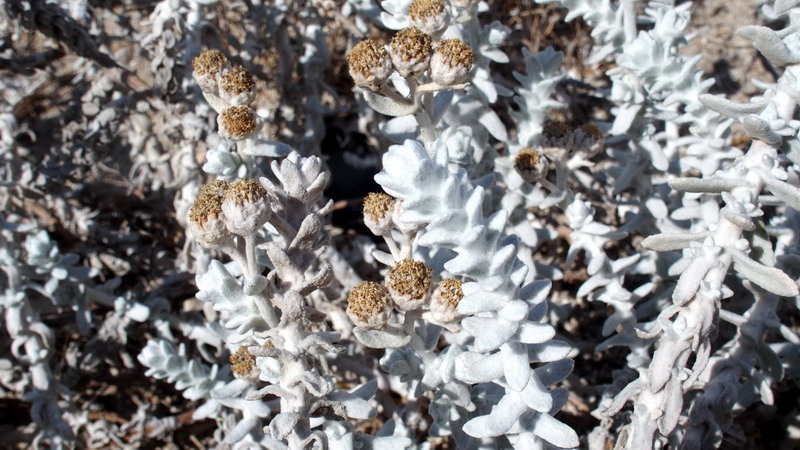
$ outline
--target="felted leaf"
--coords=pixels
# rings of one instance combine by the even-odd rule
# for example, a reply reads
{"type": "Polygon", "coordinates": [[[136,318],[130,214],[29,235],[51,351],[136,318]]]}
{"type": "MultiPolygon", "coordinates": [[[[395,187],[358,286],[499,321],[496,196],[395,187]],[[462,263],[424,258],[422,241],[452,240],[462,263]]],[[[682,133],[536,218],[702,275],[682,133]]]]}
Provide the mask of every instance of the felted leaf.
{"type": "Polygon", "coordinates": [[[506,394],[492,409],[491,414],[477,417],[467,422],[463,428],[464,432],[471,436],[478,438],[487,437],[500,436],[506,433],[514,424],[522,413],[524,413],[527,409],[526,405],[522,402],[516,394],[506,394]]]}
{"type": "Polygon", "coordinates": [[[762,176],[762,179],[768,188],[773,194],[795,210],[800,211],[800,189],[797,188],[787,183],[777,179],[772,176],[762,176]]]}
{"type": "Polygon", "coordinates": [[[682,343],[670,340],[666,340],[661,342],[660,346],[656,349],[651,363],[647,371],[649,382],[649,387],[652,392],[659,392],[672,377],[672,369],[676,361],[680,354],[684,349],[682,343]]]}
{"type": "Polygon", "coordinates": [[[479,353],[468,352],[458,355],[455,359],[455,378],[466,383],[474,384],[491,381],[499,378],[503,375],[502,356],[499,352],[489,356],[483,355],[479,353]]]}
{"type": "Polygon", "coordinates": [[[508,301],[507,299],[505,306],[497,312],[498,317],[513,322],[520,322],[524,320],[529,312],[530,306],[528,303],[520,300],[514,300],[508,301]]]}
{"type": "Polygon", "coordinates": [[[369,402],[352,393],[351,393],[338,389],[328,396],[331,400],[338,402],[345,408],[348,417],[352,419],[365,420],[374,417],[377,411],[369,403],[369,402]]]}
{"type": "Polygon", "coordinates": [[[294,429],[297,423],[301,419],[301,415],[297,413],[283,412],[277,415],[269,424],[269,431],[273,438],[280,440],[285,439],[294,429]]]}
{"type": "Polygon", "coordinates": [[[412,139],[416,137],[418,132],[418,125],[413,115],[407,115],[393,118],[380,125],[380,129],[392,143],[400,144],[407,139],[412,139]]]}
{"type": "Polygon", "coordinates": [[[775,262],[775,255],[772,247],[772,243],[762,221],[755,222],[757,226],[753,232],[747,234],[751,249],[750,253],[750,257],[756,261],[767,266],[774,266],[775,262]]]}
{"type": "Polygon", "coordinates": [[[199,407],[193,412],[192,417],[195,420],[202,420],[214,416],[221,410],[221,406],[219,402],[215,400],[213,400],[205,403],[199,407]]]}
{"type": "Polygon", "coordinates": [[[454,90],[446,90],[436,93],[434,98],[433,105],[433,110],[431,116],[434,124],[438,123],[441,119],[446,110],[449,108],[454,96],[454,90]]]}
{"type": "Polygon", "coordinates": [[[771,63],[783,66],[783,65],[794,64],[800,61],[800,57],[789,50],[779,35],[772,29],[762,26],[752,26],[744,26],[739,28],[736,33],[740,36],[753,41],[753,46],[768,59],[771,63]]]}
{"type": "Polygon", "coordinates": [[[668,435],[676,426],[680,417],[683,405],[683,396],[682,383],[679,377],[672,377],[664,389],[664,399],[662,403],[663,414],[658,420],[659,431],[664,435],[668,435]]]}
{"type": "Polygon", "coordinates": [[[534,373],[532,373],[524,389],[519,394],[520,397],[531,410],[545,413],[551,411],[553,404],[553,400],[545,385],[544,386],[534,373]]]}
{"type": "Polygon", "coordinates": [[[475,314],[487,311],[498,310],[502,308],[508,300],[507,296],[500,292],[488,292],[480,288],[477,283],[465,283],[462,287],[462,291],[464,292],[464,296],[459,303],[457,308],[460,313],[466,315],[475,314]],[[470,289],[473,285],[475,289],[470,289]]]}
{"type": "Polygon", "coordinates": [[[503,319],[483,317],[468,317],[462,320],[462,325],[466,331],[475,337],[474,347],[476,351],[485,352],[493,350],[499,347],[513,336],[517,329],[516,325],[503,319]]]}
{"type": "Polygon", "coordinates": [[[551,326],[552,325],[532,322],[525,322],[521,324],[517,333],[517,337],[520,342],[528,344],[539,344],[547,341],[551,339],[555,336],[555,329],[551,326]]]}
{"type": "Polygon", "coordinates": [[[539,304],[544,301],[549,293],[552,282],[549,280],[536,280],[526,285],[520,289],[518,294],[519,298],[533,305],[539,304]]]}
{"type": "Polygon", "coordinates": [[[782,139],[781,136],[773,131],[768,122],[755,115],[745,117],[742,121],[742,124],[747,134],[752,138],[766,143],[772,145],[776,145],[780,143],[782,139]]]}
{"type": "Polygon", "coordinates": [[[713,193],[728,192],[737,187],[748,186],[749,184],[746,180],[742,180],[723,178],[712,178],[708,179],[698,178],[676,178],[668,182],[669,186],[677,191],[701,193],[713,193]]]}
{"type": "Polygon", "coordinates": [[[572,349],[570,345],[565,342],[556,340],[553,340],[542,344],[531,344],[527,346],[530,359],[533,362],[550,362],[566,358],[572,349]]]}
{"type": "Polygon", "coordinates": [[[400,103],[390,98],[375,94],[369,91],[365,91],[364,97],[368,104],[376,111],[385,115],[394,117],[414,114],[417,110],[418,106],[411,103],[400,103]]]}
{"type": "Polygon", "coordinates": [[[702,94],[698,96],[701,103],[710,109],[724,115],[736,118],[750,114],[759,114],[765,107],[768,102],[762,102],[740,103],[734,102],[724,97],[710,94],[702,94]]]}
{"type": "Polygon", "coordinates": [[[280,157],[284,157],[289,154],[292,150],[291,146],[283,143],[264,140],[262,139],[256,139],[251,147],[248,148],[248,153],[256,156],[271,157],[275,158],[280,157]]]}
{"type": "Polygon", "coordinates": [[[353,333],[360,342],[366,346],[372,348],[396,348],[406,346],[410,341],[411,337],[405,334],[399,329],[390,326],[383,330],[369,330],[359,327],[353,328],[353,333]]]}
{"type": "Polygon", "coordinates": [[[511,389],[517,391],[521,391],[528,383],[531,370],[527,352],[522,344],[516,343],[507,343],[500,347],[503,364],[503,371],[506,381],[511,389]]]}
{"type": "Polygon", "coordinates": [[[672,300],[677,305],[682,305],[692,299],[697,292],[706,274],[714,266],[719,263],[716,260],[702,257],[692,261],[688,267],[683,273],[679,279],[677,284],[673,291],[672,300]]]}
{"type": "Polygon", "coordinates": [[[760,287],[778,296],[793,297],[800,294],[797,283],[782,271],[776,268],[763,265],[751,259],[745,254],[736,248],[730,247],[726,247],[726,251],[731,254],[734,260],[734,270],[760,287]]]}
{"type": "Polygon", "coordinates": [[[307,371],[301,375],[300,379],[308,392],[316,397],[321,397],[326,395],[331,389],[331,383],[323,377],[311,371],[307,371]]]}
{"type": "Polygon", "coordinates": [[[542,439],[554,446],[561,448],[574,448],[580,446],[580,441],[575,431],[570,427],[554,418],[548,414],[536,413],[528,413],[521,421],[525,429],[529,430],[542,439]]]}
{"type": "Polygon", "coordinates": [[[535,369],[534,370],[536,376],[544,386],[551,386],[564,380],[571,373],[574,366],[574,361],[571,359],[561,359],[563,360],[553,361],[535,369]]]}

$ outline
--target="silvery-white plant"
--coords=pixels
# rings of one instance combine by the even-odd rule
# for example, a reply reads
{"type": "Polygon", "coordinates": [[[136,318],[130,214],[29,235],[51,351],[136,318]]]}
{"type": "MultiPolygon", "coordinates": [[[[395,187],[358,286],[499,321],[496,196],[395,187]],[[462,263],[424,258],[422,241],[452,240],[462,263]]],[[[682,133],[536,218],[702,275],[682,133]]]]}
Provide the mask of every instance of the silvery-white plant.
{"type": "Polygon", "coordinates": [[[80,331],[86,335],[89,331],[91,318],[86,301],[86,288],[80,283],[96,275],[96,271],[77,265],[79,257],[74,254],[62,254],[46,232],[30,224],[2,221],[0,225],[0,268],[3,274],[3,293],[0,297],[0,310],[4,318],[4,328],[11,339],[11,354],[14,359],[3,365],[2,383],[31,404],[31,415],[38,428],[34,441],[36,445],[49,445],[55,448],[65,446],[74,439],[75,435],[70,418],[69,392],[51,367],[51,360],[54,355],[54,332],[40,319],[44,305],[41,301],[73,309],[80,331]]]}
{"type": "Polygon", "coordinates": [[[8,350],[0,355],[0,394],[31,407],[33,422],[20,428],[41,446],[134,447],[180,435],[179,429],[205,417],[217,423],[202,444],[242,448],[430,448],[451,439],[458,447],[712,448],[745,439],[740,412],[783,403],[778,393],[800,376],[799,339],[787,316],[796,314],[800,260],[798,76],[798,0],[780,0],[759,8],[770,26],[744,26],[738,34],[752,41],[775,79],[753,83],[762,93],[741,103],[709,93],[715,88],[686,49],[692,24],[693,2],[656,1],[540,0],[566,7],[566,21],[579,17],[591,27],[590,81],[556,50],[511,49],[523,32],[527,11],[508,24],[484,23],[500,3],[474,0],[276,1],[161,0],[150,4],[8,0],[0,12],[0,207],[0,298],[8,350]],[[322,140],[330,121],[356,124],[376,156],[357,162],[362,168],[381,160],[376,180],[384,191],[364,200],[364,221],[374,238],[329,217],[350,207],[352,199],[330,202],[322,197],[327,182],[350,174],[328,171],[322,140]],[[142,400],[124,416],[106,415],[105,407],[81,390],[109,374],[145,374],[176,386],[172,396],[164,383],[134,383],[173,400],[170,412],[142,400]],[[147,203],[144,231],[115,224],[135,209],[113,205],[128,194],[147,203]],[[358,88],[351,104],[346,84],[331,78],[344,63],[343,46],[351,48],[348,67],[358,88]],[[590,387],[586,364],[572,365],[574,356],[585,362],[600,358],[590,375],[608,375],[608,384],[590,387]],[[187,229],[184,248],[175,251],[172,233],[179,229],[187,229]],[[590,91],[590,115],[574,99],[590,91]],[[205,55],[207,66],[191,64],[207,48],[221,51],[205,55]],[[369,33],[396,36],[385,45],[369,33]]]}
{"type": "MultiPolygon", "coordinates": [[[[543,280],[525,283],[528,268],[517,258],[518,238],[503,232],[508,215],[502,210],[487,217],[483,214],[484,189],[471,185],[463,170],[450,174],[446,150],[440,149],[432,159],[420,143],[409,140],[404,145],[392,147],[384,158],[384,170],[376,178],[385,190],[398,203],[392,218],[397,227],[417,227],[415,243],[439,258],[440,277],[454,277],[461,281],[462,296],[448,322],[436,321],[454,330],[461,330],[449,347],[433,354],[426,327],[408,326],[410,312],[405,315],[406,339],[423,363],[416,395],[433,389],[435,398],[431,412],[441,429],[454,434],[458,442],[464,445],[477,438],[487,443],[504,437],[518,447],[540,446],[546,443],[560,447],[575,447],[579,443],[575,432],[551,416],[566,402],[565,391],[546,389],[565,378],[572,369],[572,361],[566,358],[570,348],[564,342],[553,340],[554,329],[541,321],[547,310],[546,297],[551,283],[543,280]]],[[[384,344],[374,339],[373,332],[360,338],[366,345],[397,347],[397,343],[384,344]]],[[[437,320],[435,305],[430,304],[430,317],[437,320]]]]}
{"type": "MultiPolygon", "coordinates": [[[[609,439],[616,439],[619,448],[652,448],[664,436],[690,449],[719,445],[724,424],[717,418],[729,416],[733,403],[718,396],[748,389],[741,384],[728,384],[732,378],[710,376],[730,364],[737,371],[728,373],[734,377],[749,374],[759,381],[754,385],[765,403],[771,403],[768,380],[781,379],[780,370],[767,376],[757,375],[752,364],[736,362],[739,357],[748,360],[737,343],[741,339],[753,339],[766,349],[762,334],[769,326],[764,323],[777,306],[772,297],[797,295],[797,282],[780,270],[781,260],[769,240],[760,200],[767,189],[772,205],[797,209],[798,188],[786,182],[793,167],[786,166],[776,148],[792,149],[791,137],[785,145],[781,136],[794,136],[791,118],[797,97],[770,105],[772,99],[780,99],[780,86],[793,85],[791,43],[795,35],[788,31],[781,35],[761,27],[746,27],[739,32],[755,41],[757,48],[777,66],[790,66],[763,102],[744,106],[705,94],[710,84],[691,70],[697,60],[676,56],[675,49],[686,41],[681,32],[688,21],[688,9],[655,2],[648,13],[655,27],[616,41],[616,49],[605,48],[603,57],[620,51],[616,61],[620,68],[608,71],[613,83],[611,98],[619,104],[611,134],[627,134],[627,165],[617,176],[616,193],[628,188],[650,164],[655,170],[673,172],[667,158],[678,158],[680,171],[697,168],[703,179],[673,178],[668,185],[677,191],[694,193],[684,199],[684,204],[703,202],[703,209],[674,208],[661,188],[650,198],[653,188],[641,183],[635,188],[659,226],[668,231],[644,240],[644,247],[662,251],[685,249],[684,258],[674,262],[668,273],[653,274],[659,293],[653,297],[666,308],[653,322],[640,323],[631,313],[633,305],[653,290],[653,283],[642,285],[632,293],[622,290],[623,296],[608,297],[608,290],[595,298],[614,305],[618,318],[605,324],[618,327],[619,336],[609,338],[609,345],[625,345],[632,351],[627,361],[639,374],[597,411],[604,420],[589,440],[591,447],[602,448],[609,439]],[[738,153],[728,145],[730,121],[725,116],[740,120],[754,142],[746,154],[733,160],[738,153]],[[741,329],[735,340],[714,355],[711,350],[720,317],[741,329]],[[604,431],[629,400],[634,404],[630,422],[613,437],[604,431]],[[734,296],[753,302],[745,316],[732,315],[722,308],[724,299],[734,296]],[[749,297],[727,288],[725,278],[730,267],[745,280],[741,285],[753,292],[749,297]],[[679,221],[692,218],[691,230],[682,230],[679,221]],[[674,274],[682,274],[673,289],[667,278],[674,274]],[[686,395],[691,391],[703,392],[693,403],[686,395]],[[688,124],[691,135],[682,136],[679,125],[688,124]],[[719,194],[725,206],[719,207],[710,195],[719,194]],[[661,122],[666,131],[656,133],[653,125],[661,122]],[[685,432],[675,426],[689,422],[692,426],[685,432]],[[670,289],[671,305],[664,301],[670,289]],[[682,103],[684,114],[677,114],[682,103]]],[[[574,14],[592,18],[598,26],[621,10],[624,24],[626,1],[619,5],[605,4],[606,14],[587,13],[586,5],[579,2],[563,2],[574,14]]],[[[615,270],[617,291],[626,268],[645,261],[622,262],[615,270]]],[[[585,294],[598,286],[590,280],[578,292],[585,294]]],[[[793,5],[781,4],[777,14],[788,13],[793,5]]],[[[595,30],[602,43],[605,34],[602,28],[595,30]]],[[[620,157],[626,152],[613,149],[620,157]]],[[[591,257],[598,258],[599,247],[591,257]]]]}
{"type": "MultiPolygon", "coordinates": [[[[212,305],[217,320],[227,331],[226,342],[237,349],[231,357],[231,369],[238,379],[226,383],[220,379],[215,366],[209,372],[197,361],[187,361],[183,347],[177,353],[168,341],[151,342],[138,359],[150,369],[149,374],[175,383],[190,399],[201,398],[206,400],[205,406],[195,411],[196,419],[219,413],[221,406],[242,412],[235,427],[226,430],[226,441],[232,444],[241,443],[246,435],[265,446],[299,449],[312,445],[329,447],[329,439],[340,443],[356,440],[371,442],[371,438],[355,432],[349,424],[337,429],[336,420],[367,419],[376,412],[365,400],[374,390],[374,385],[365,385],[352,393],[336,387],[334,378],[316,360],[345,350],[335,344],[339,333],[321,330],[311,324],[320,323],[325,317],[317,308],[319,289],[329,284],[333,275],[332,265],[320,260],[327,248],[328,237],[323,228],[324,217],[331,212],[332,201],[322,202],[322,192],[330,178],[317,157],[304,158],[293,151],[286,159],[272,164],[272,177],[243,178],[231,183],[223,179],[210,182],[203,186],[188,213],[189,231],[201,246],[227,254],[232,260],[230,269],[217,260],[212,260],[206,272],[197,276],[198,298],[212,305]],[[279,398],[279,413],[262,425],[258,419],[269,417],[269,410],[261,399],[268,396],[279,398]],[[265,265],[271,269],[267,276],[261,275],[265,265]]],[[[218,111],[220,132],[229,140],[244,141],[243,148],[251,148],[258,121],[250,107],[252,84],[246,71],[230,67],[224,55],[215,51],[206,51],[195,59],[195,76],[206,97],[218,111]]]]}
{"type": "MultiPolygon", "coordinates": [[[[476,86],[454,85],[455,90],[467,88],[467,96],[427,93],[437,87],[434,63],[410,74],[398,60],[403,60],[402,40],[409,34],[404,27],[393,40],[387,55],[410,88],[413,101],[405,104],[385,83],[392,71],[364,64],[365,44],[355,46],[349,57],[353,77],[372,107],[385,114],[415,118],[421,142],[410,139],[389,149],[383,160],[383,171],[375,177],[387,194],[372,194],[365,202],[365,222],[375,234],[383,236],[391,253],[373,252],[374,257],[390,267],[384,285],[365,281],[350,293],[348,312],[356,323],[355,336],[368,347],[389,348],[380,365],[407,386],[407,395],[411,400],[402,413],[411,423],[419,422],[418,397],[433,394],[429,411],[435,422],[434,434],[453,435],[460,446],[507,445],[523,448],[544,446],[575,447],[579,442],[575,431],[551,416],[567,401],[563,390],[547,390],[570,374],[569,345],[553,339],[554,329],[544,322],[549,281],[525,281],[530,269],[518,257],[519,239],[504,232],[509,215],[504,210],[485,216],[484,187],[472,183],[464,166],[475,166],[483,155],[472,140],[488,143],[487,135],[469,136],[478,123],[493,127],[487,100],[495,101],[494,83],[485,84],[487,68],[476,58],[468,80],[476,86]],[[443,327],[448,346],[441,350],[436,345],[443,327]],[[433,114],[425,114],[425,95],[430,98],[433,114]],[[449,131],[462,125],[466,140],[449,131]],[[379,72],[382,78],[368,78],[379,72]]],[[[384,2],[386,25],[426,27],[430,23],[457,22],[450,28],[431,28],[430,33],[433,42],[453,29],[478,48],[477,3],[451,7],[447,2],[384,2]]],[[[494,129],[496,138],[506,139],[504,127],[494,129]]],[[[379,47],[369,50],[377,56],[387,52],[379,47]]],[[[540,87],[544,93],[552,83],[540,87]]]]}

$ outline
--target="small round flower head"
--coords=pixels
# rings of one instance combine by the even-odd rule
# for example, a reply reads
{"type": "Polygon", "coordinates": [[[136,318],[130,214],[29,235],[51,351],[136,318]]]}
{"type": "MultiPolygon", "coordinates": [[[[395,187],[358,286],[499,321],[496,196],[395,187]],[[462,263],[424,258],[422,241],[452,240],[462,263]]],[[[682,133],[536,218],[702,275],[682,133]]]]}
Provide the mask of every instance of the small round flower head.
{"type": "Polygon", "coordinates": [[[358,326],[367,329],[383,329],[386,325],[391,315],[392,309],[391,301],[388,290],[378,282],[366,281],[355,286],[348,297],[348,305],[346,312],[353,322],[358,326]]]}
{"type": "Polygon", "coordinates": [[[223,138],[236,141],[251,137],[256,130],[256,115],[248,106],[234,106],[225,110],[217,118],[219,133],[223,138]]]}
{"type": "Polygon", "coordinates": [[[392,228],[392,211],[394,207],[394,199],[390,196],[384,193],[369,193],[365,198],[363,204],[364,223],[375,235],[381,236],[392,228]]]}
{"type": "Polygon", "coordinates": [[[208,183],[202,186],[188,214],[188,229],[197,242],[205,248],[214,249],[230,241],[231,236],[226,226],[221,207],[225,190],[230,186],[227,181],[217,180],[208,183]]]}
{"type": "Polygon", "coordinates": [[[217,94],[218,90],[218,81],[224,70],[231,66],[224,54],[216,50],[206,50],[192,60],[193,76],[203,92],[217,94]]]}
{"type": "Polygon", "coordinates": [[[564,122],[559,120],[547,119],[543,125],[541,136],[541,144],[545,147],[549,147],[566,148],[570,147],[573,135],[571,127],[564,122]]]}
{"type": "Polygon", "coordinates": [[[357,86],[370,89],[374,91],[379,89],[382,82],[389,78],[393,71],[392,61],[384,46],[374,39],[368,39],[360,42],[354,46],[347,56],[347,60],[350,74],[357,86]]]}
{"type": "Polygon", "coordinates": [[[390,47],[391,59],[395,67],[402,77],[406,78],[411,77],[415,77],[428,69],[430,62],[432,50],[432,38],[418,29],[412,27],[401,30],[393,37],[390,47]]]}
{"type": "Polygon", "coordinates": [[[514,158],[514,167],[524,181],[534,183],[546,175],[549,165],[547,160],[543,155],[532,148],[525,148],[516,154],[514,158]]]}
{"type": "Polygon", "coordinates": [[[267,192],[257,180],[246,178],[233,183],[226,192],[221,206],[228,230],[235,235],[247,236],[255,233],[270,217],[272,212],[267,192]]]}
{"type": "Polygon", "coordinates": [[[231,106],[247,106],[254,100],[255,94],[255,83],[252,74],[241,65],[237,65],[225,71],[224,71],[220,79],[219,84],[220,97],[231,106]]]}
{"type": "Polygon", "coordinates": [[[253,370],[256,366],[256,357],[250,353],[249,353],[247,345],[242,345],[235,353],[231,355],[229,359],[231,366],[231,371],[240,378],[249,378],[253,377],[253,370]]]}
{"type": "Polygon", "coordinates": [[[408,311],[416,309],[420,307],[426,303],[432,280],[432,269],[428,267],[422,262],[409,259],[404,259],[398,263],[388,271],[386,282],[387,287],[391,295],[398,310],[403,311],[408,311]]]}
{"type": "Polygon", "coordinates": [[[442,0],[414,0],[409,7],[409,16],[410,24],[425,33],[436,36],[442,33],[447,28],[450,18],[445,2],[442,0]]]}
{"type": "Polygon", "coordinates": [[[439,42],[430,63],[430,74],[433,81],[444,86],[448,86],[464,82],[467,78],[472,67],[474,56],[472,49],[459,39],[447,39],[439,42]]]}
{"type": "Polygon", "coordinates": [[[597,126],[593,124],[585,124],[580,126],[575,130],[574,135],[575,146],[589,155],[594,155],[599,151],[603,144],[604,139],[603,134],[597,126]]]}
{"type": "Polygon", "coordinates": [[[430,311],[433,319],[441,323],[450,323],[459,319],[463,316],[457,312],[457,307],[463,296],[462,286],[463,282],[455,279],[448,278],[442,280],[433,292],[430,307],[430,311]]]}

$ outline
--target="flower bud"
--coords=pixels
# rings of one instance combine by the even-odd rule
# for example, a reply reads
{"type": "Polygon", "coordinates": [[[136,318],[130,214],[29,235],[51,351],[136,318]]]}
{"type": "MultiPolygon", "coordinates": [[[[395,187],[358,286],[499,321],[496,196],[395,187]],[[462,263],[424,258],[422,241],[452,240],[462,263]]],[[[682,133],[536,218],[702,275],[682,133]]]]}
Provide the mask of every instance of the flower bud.
{"type": "Polygon", "coordinates": [[[432,40],[430,36],[415,28],[405,28],[397,33],[392,40],[390,47],[391,59],[395,67],[403,78],[415,77],[428,69],[430,62],[432,50],[432,40]]]}
{"type": "Polygon", "coordinates": [[[208,183],[202,186],[188,214],[188,229],[197,242],[202,246],[209,249],[215,249],[230,241],[232,237],[226,226],[221,207],[225,190],[231,185],[226,181],[217,180],[208,183]]]}
{"type": "Polygon", "coordinates": [[[224,70],[230,67],[230,63],[224,54],[216,50],[206,50],[192,60],[193,76],[203,92],[214,94],[218,94],[218,81],[224,70]]]}
{"type": "Polygon", "coordinates": [[[467,78],[472,67],[474,56],[472,49],[459,39],[447,39],[439,42],[430,63],[430,74],[433,81],[444,86],[448,86],[464,82],[467,78]]]}
{"type": "Polygon", "coordinates": [[[516,154],[514,158],[514,167],[524,181],[531,183],[535,183],[546,175],[549,165],[547,159],[543,155],[532,148],[525,148],[516,154]]]}
{"type": "Polygon", "coordinates": [[[414,0],[409,7],[409,18],[411,26],[415,27],[430,35],[436,36],[442,33],[447,28],[450,18],[445,2],[442,0],[414,0]]]}
{"type": "Polygon", "coordinates": [[[346,312],[355,325],[367,329],[383,329],[386,325],[391,315],[392,309],[389,293],[385,287],[379,283],[370,281],[366,281],[355,286],[348,297],[348,305],[346,312]]]}
{"type": "Polygon", "coordinates": [[[223,72],[219,82],[219,90],[221,99],[232,106],[246,106],[253,102],[255,95],[255,83],[252,74],[240,64],[223,72]]]}
{"type": "Polygon", "coordinates": [[[373,234],[380,236],[389,231],[392,226],[392,212],[394,205],[394,199],[390,196],[384,193],[369,193],[365,198],[363,204],[363,211],[365,224],[373,234]]]}
{"type": "Polygon", "coordinates": [[[603,134],[597,126],[593,124],[585,124],[578,127],[574,133],[574,144],[577,150],[582,151],[589,156],[593,156],[595,154],[602,148],[604,139],[603,134]]]}
{"type": "Polygon", "coordinates": [[[264,225],[270,217],[272,212],[266,189],[261,186],[259,182],[253,179],[242,179],[233,184],[226,192],[221,206],[228,230],[236,235],[247,236],[256,233],[260,227],[264,225]]]}
{"type": "Polygon", "coordinates": [[[221,137],[234,141],[245,139],[252,136],[256,130],[256,115],[248,106],[234,106],[225,110],[217,118],[219,133],[221,137]]]}
{"type": "Polygon", "coordinates": [[[405,259],[398,263],[388,271],[386,282],[387,287],[398,310],[403,311],[409,311],[417,309],[426,303],[432,280],[432,269],[428,267],[422,262],[409,259],[405,259]]]}
{"type": "Polygon", "coordinates": [[[384,46],[374,39],[368,39],[362,41],[355,45],[347,56],[347,60],[349,68],[349,72],[357,87],[367,88],[377,92],[382,82],[389,78],[393,71],[392,61],[384,46]]]}
{"type": "Polygon", "coordinates": [[[432,295],[430,306],[431,317],[438,322],[443,323],[450,323],[460,319],[463,316],[457,312],[457,307],[463,296],[462,286],[463,282],[455,279],[448,278],[442,280],[434,291],[432,295]]]}
{"type": "Polygon", "coordinates": [[[547,119],[543,125],[541,136],[541,145],[545,147],[554,147],[563,149],[567,149],[571,147],[573,134],[571,128],[564,122],[559,120],[547,119]]]}

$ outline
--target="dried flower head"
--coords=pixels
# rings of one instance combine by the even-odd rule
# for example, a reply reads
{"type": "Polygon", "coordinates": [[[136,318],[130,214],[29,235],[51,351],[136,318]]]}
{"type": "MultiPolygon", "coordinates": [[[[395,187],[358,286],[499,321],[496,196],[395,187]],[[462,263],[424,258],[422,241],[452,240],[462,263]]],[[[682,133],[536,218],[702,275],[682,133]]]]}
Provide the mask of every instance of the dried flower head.
{"type": "Polygon", "coordinates": [[[474,56],[472,49],[459,39],[447,39],[439,42],[431,60],[431,79],[440,85],[447,86],[460,83],[466,80],[472,67],[474,56]]]}
{"type": "Polygon", "coordinates": [[[384,193],[370,193],[364,198],[363,207],[364,221],[367,227],[376,235],[382,235],[392,228],[392,212],[394,205],[394,199],[390,196],[384,193]]]}
{"type": "Polygon", "coordinates": [[[432,280],[432,269],[427,266],[422,262],[409,259],[404,259],[398,263],[388,271],[386,282],[387,287],[398,309],[402,311],[408,311],[416,309],[420,307],[426,303],[432,280]]]}
{"type": "Polygon", "coordinates": [[[585,124],[578,127],[579,130],[587,136],[596,141],[599,141],[603,139],[603,134],[597,126],[593,124],[585,124]]]}
{"type": "Polygon", "coordinates": [[[267,192],[256,179],[245,178],[233,183],[226,192],[221,206],[225,217],[227,227],[230,232],[242,236],[247,236],[253,234],[268,221],[272,213],[267,192]]]}
{"type": "Polygon", "coordinates": [[[224,197],[225,193],[230,187],[230,183],[225,180],[213,180],[201,186],[200,191],[200,195],[207,196],[212,196],[221,198],[224,197]]]}
{"type": "Polygon", "coordinates": [[[596,154],[601,149],[603,145],[604,138],[603,134],[597,126],[593,124],[585,124],[578,127],[574,133],[574,144],[576,149],[584,151],[589,156],[596,154]]]}
{"type": "Polygon", "coordinates": [[[228,59],[220,52],[216,50],[206,50],[192,60],[193,76],[203,92],[217,94],[218,88],[218,81],[223,71],[230,66],[228,59]]]}
{"type": "Polygon", "coordinates": [[[439,35],[447,28],[450,18],[445,2],[442,0],[414,0],[409,7],[409,19],[412,26],[418,28],[425,33],[432,35],[439,35]]]}
{"type": "Polygon", "coordinates": [[[219,115],[217,120],[219,129],[219,133],[223,138],[235,141],[241,140],[249,137],[255,132],[257,123],[255,114],[248,106],[232,106],[219,115]]]}
{"type": "Polygon", "coordinates": [[[519,174],[526,182],[533,183],[541,179],[547,172],[549,164],[546,158],[539,152],[532,148],[525,148],[517,153],[514,159],[514,167],[519,174]]]}
{"type": "Polygon", "coordinates": [[[433,292],[430,307],[431,317],[438,322],[443,323],[450,323],[459,319],[463,316],[457,312],[457,307],[463,296],[462,288],[463,282],[455,279],[447,278],[441,281],[433,292]]]}
{"type": "Polygon", "coordinates": [[[385,327],[391,314],[391,301],[388,290],[378,282],[366,281],[355,286],[348,297],[348,306],[346,312],[356,325],[368,329],[381,329],[385,327]]]}
{"type": "Polygon", "coordinates": [[[542,138],[542,145],[546,147],[552,147],[565,148],[570,147],[572,138],[572,129],[566,122],[558,120],[548,119],[543,125],[541,136],[542,138]]]}
{"type": "Polygon", "coordinates": [[[254,100],[255,94],[255,84],[254,79],[251,73],[241,65],[237,65],[223,72],[219,82],[220,97],[231,106],[245,106],[250,104],[254,100]]]}
{"type": "Polygon", "coordinates": [[[242,345],[235,353],[231,355],[229,359],[231,366],[231,371],[236,375],[243,378],[250,378],[256,365],[256,357],[249,352],[247,345],[242,345]]]}
{"type": "Polygon", "coordinates": [[[390,47],[391,59],[395,67],[402,77],[415,77],[428,69],[431,57],[432,49],[432,41],[431,37],[418,29],[412,27],[401,30],[393,37],[390,47]]]}
{"type": "Polygon", "coordinates": [[[378,90],[382,82],[389,78],[393,70],[392,61],[389,54],[381,43],[375,39],[368,39],[360,42],[354,46],[347,56],[347,60],[350,74],[353,79],[356,86],[373,90],[378,90]]]}
{"type": "Polygon", "coordinates": [[[194,237],[196,241],[206,248],[212,249],[226,243],[232,238],[226,226],[221,207],[225,190],[231,185],[225,180],[216,180],[202,186],[188,214],[188,227],[190,232],[194,237]]]}

